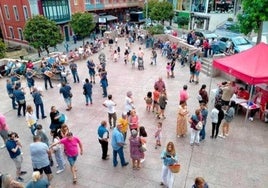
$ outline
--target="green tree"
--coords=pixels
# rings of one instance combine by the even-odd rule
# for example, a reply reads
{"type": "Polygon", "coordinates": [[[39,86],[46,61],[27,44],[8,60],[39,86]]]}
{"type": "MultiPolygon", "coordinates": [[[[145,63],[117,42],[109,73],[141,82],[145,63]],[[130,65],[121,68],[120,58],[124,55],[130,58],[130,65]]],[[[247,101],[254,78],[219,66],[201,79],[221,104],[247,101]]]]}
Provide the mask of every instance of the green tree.
{"type": "Polygon", "coordinates": [[[161,21],[163,25],[164,21],[169,21],[173,18],[174,14],[173,9],[173,5],[169,2],[165,0],[160,2],[154,0],[151,2],[150,0],[148,3],[148,13],[149,17],[153,20],[161,21]]]}
{"type": "Polygon", "coordinates": [[[263,21],[267,21],[268,19],[268,0],[244,0],[242,1],[243,9],[243,13],[238,15],[238,19],[240,24],[240,28],[241,32],[247,35],[248,34],[253,31],[257,32],[258,34],[257,42],[258,44],[261,40],[262,31],[263,21]]]}
{"type": "Polygon", "coordinates": [[[4,58],[5,57],[6,47],[5,43],[1,40],[0,41],[0,58],[4,58]]]}
{"type": "Polygon", "coordinates": [[[61,35],[60,29],[56,24],[56,22],[50,20],[43,16],[34,16],[33,18],[27,21],[25,26],[24,29],[24,34],[25,38],[29,43],[29,44],[39,51],[38,52],[39,58],[41,55],[42,48],[46,50],[47,54],[49,54],[49,47],[56,47],[57,44],[62,42],[63,40],[62,33],[61,35]]]}
{"type": "Polygon", "coordinates": [[[72,28],[76,35],[77,35],[81,36],[83,40],[83,45],[84,43],[84,38],[88,36],[92,32],[95,27],[95,23],[92,14],[88,13],[89,12],[81,13],[80,12],[72,15],[72,18],[70,23],[72,28]]]}

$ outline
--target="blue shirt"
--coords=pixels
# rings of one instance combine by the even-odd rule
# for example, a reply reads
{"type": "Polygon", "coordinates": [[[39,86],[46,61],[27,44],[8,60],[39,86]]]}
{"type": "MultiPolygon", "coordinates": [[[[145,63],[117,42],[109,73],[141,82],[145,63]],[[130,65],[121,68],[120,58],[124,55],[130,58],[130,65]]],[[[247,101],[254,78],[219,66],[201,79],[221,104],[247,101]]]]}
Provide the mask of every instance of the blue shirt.
{"type": "Polygon", "coordinates": [[[92,93],[92,84],[90,83],[85,83],[83,87],[83,88],[86,93],[86,94],[91,95],[92,93]]]}
{"type": "Polygon", "coordinates": [[[13,93],[15,97],[16,101],[23,100],[25,100],[25,96],[24,92],[23,92],[19,89],[15,90],[14,89],[13,93]]]}
{"type": "Polygon", "coordinates": [[[30,144],[30,152],[32,163],[33,168],[35,168],[40,169],[49,165],[50,163],[48,157],[48,153],[47,153],[49,150],[48,146],[45,143],[41,142],[35,142],[30,144]]]}
{"type": "Polygon", "coordinates": [[[60,94],[62,94],[64,98],[69,98],[70,96],[71,87],[68,85],[66,85],[60,88],[60,94]]]}
{"type": "Polygon", "coordinates": [[[35,104],[42,104],[43,103],[40,92],[36,91],[32,93],[33,100],[35,104]]]}
{"type": "Polygon", "coordinates": [[[6,87],[8,95],[9,94],[13,94],[13,89],[14,91],[12,84],[11,83],[7,83],[6,87]]]}
{"type": "Polygon", "coordinates": [[[123,135],[117,127],[115,128],[114,129],[112,135],[112,139],[111,144],[113,148],[113,150],[118,150],[123,146],[118,145],[118,143],[124,143],[124,139],[123,135]]]}
{"type": "Polygon", "coordinates": [[[15,158],[21,154],[21,152],[19,148],[18,148],[16,152],[13,152],[12,149],[16,148],[17,144],[15,140],[8,139],[6,143],[6,147],[8,151],[10,156],[12,159],[15,158]]]}
{"type": "Polygon", "coordinates": [[[33,181],[29,181],[31,182],[27,183],[26,188],[48,188],[50,184],[47,179],[44,179],[42,178],[37,181],[35,182],[33,181]]]}
{"type": "Polygon", "coordinates": [[[178,162],[178,158],[176,153],[175,156],[171,156],[166,150],[163,150],[161,154],[161,159],[163,160],[163,164],[166,166],[172,165],[178,162]]]}
{"type": "MultiPolygon", "coordinates": [[[[98,129],[98,136],[101,140],[102,139],[105,132],[107,132],[108,135],[109,135],[109,131],[102,125],[100,125],[98,129]]],[[[109,137],[109,136],[108,136],[108,137],[109,137]]]]}

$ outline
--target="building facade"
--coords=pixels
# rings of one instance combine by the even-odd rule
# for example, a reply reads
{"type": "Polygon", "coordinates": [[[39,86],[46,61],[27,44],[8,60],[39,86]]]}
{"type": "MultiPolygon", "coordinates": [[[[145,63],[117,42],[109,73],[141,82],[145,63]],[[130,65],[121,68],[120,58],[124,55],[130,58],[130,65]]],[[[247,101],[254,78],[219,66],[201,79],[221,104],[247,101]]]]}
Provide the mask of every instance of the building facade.
{"type": "Polygon", "coordinates": [[[126,21],[128,17],[128,14],[130,11],[140,9],[144,4],[144,0],[19,0],[0,0],[0,37],[4,39],[7,42],[14,43],[27,44],[27,41],[24,40],[23,33],[23,29],[28,19],[35,15],[42,15],[46,17],[51,20],[55,21],[61,29],[63,35],[66,41],[70,41],[70,38],[73,34],[71,29],[69,23],[71,19],[71,15],[78,12],[83,12],[87,11],[96,15],[110,15],[116,17],[118,21],[126,21]]]}

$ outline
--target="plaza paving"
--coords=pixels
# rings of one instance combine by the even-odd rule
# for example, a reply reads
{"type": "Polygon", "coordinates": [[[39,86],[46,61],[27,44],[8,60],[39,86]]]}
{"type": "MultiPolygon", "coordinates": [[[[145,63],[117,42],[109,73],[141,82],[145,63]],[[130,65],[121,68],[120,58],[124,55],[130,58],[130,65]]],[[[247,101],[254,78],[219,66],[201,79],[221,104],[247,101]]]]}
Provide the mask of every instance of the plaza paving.
{"type": "MultiPolygon", "coordinates": [[[[211,121],[208,117],[206,140],[199,145],[191,147],[189,143],[190,128],[188,128],[188,135],[184,138],[176,138],[176,124],[178,101],[178,91],[187,83],[190,96],[188,104],[191,114],[198,108],[197,93],[203,82],[209,86],[210,78],[201,73],[199,85],[189,84],[189,70],[187,66],[182,69],[178,63],[175,68],[175,79],[167,79],[165,67],[167,60],[161,56],[158,50],[157,66],[150,66],[151,50],[144,48],[145,56],[145,71],[133,70],[130,64],[124,65],[122,54],[126,42],[124,38],[118,40],[121,47],[121,57],[118,63],[111,62],[110,53],[107,46],[103,51],[108,57],[107,67],[109,84],[108,92],[113,95],[114,100],[117,104],[117,116],[119,117],[124,110],[125,93],[132,90],[137,113],[140,119],[140,125],[145,126],[148,134],[147,143],[148,150],[145,155],[146,159],[139,171],[131,169],[131,165],[123,168],[121,166],[113,167],[111,159],[105,161],[101,160],[101,149],[97,137],[96,130],[102,120],[107,120],[107,111],[102,105],[103,101],[101,88],[98,83],[98,77],[93,89],[93,106],[86,106],[82,88],[83,83],[74,84],[70,75],[68,79],[73,91],[73,108],[70,112],[64,111],[66,107],[58,87],[42,92],[46,113],[49,117],[50,107],[54,105],[68,116],[68,123],[72,132],[81,139],[84,147],[84,154],[78,158],[77,164],[78,168],[78,185],[72,185],[71,173],[68,167],[62,174],[56,175],[56,166],[52,167],[54,178],[51,183],[54,188],[71,187],[105,188],[112,187],[117,188],[130,187],[149,188],[160,187],[162,162],[159,157],[162,150],[169,141],[174,141],[181,166],[181,172],[175,175],[174,188],[190,188],[196,176],[201,176],[205,178],[211,188],[245,188],[249,187],[264,188],[268,187],[268,146],[268,126],[257,119],[253,122],[244,122],[244,114],[237,115],[232,123],[229,138],[212,140],[209,138],[211,130],[211,121]],[[166,83],[168,102],[166,110],[166,118],[163,122],[162,148],[154,149],[154,134],[157,121],[154,114],[146,111],[144,97],[148,91],[153,91],[153,84],[161,75],[166,83]]],[[[23,117],[17,118],[17,111],[11,110],[11,102],[5,90],[5,79],[0,79],[1,92],[0,112],[6,116],[10,130],[18,132],[23,145],[22,149],[24,158],[23,170],[27,170],[28,174],[24,176],[26,182],[30,180],[32,171],[29,153],[29,145],[32,141],[32,137],[23,117]]],[[[15,167],[6,150],[0,149],[0,171],[15,176],[15,167]]],[[[80,79],[84,80],[88,75],[86,60],[77,61],[80,79]]],[[[47,134],[49,133],[50,118],[38,121],[45,127],[47,134]]],[[[212,88],[216,88],[216,84],[224,79],[218,77],[212,79],[212,88]]],[[[33,104],[32,98],[27,89],[27,104],[33,104]]],[[[44,88],[43,81],[36,79],[36,86],[44,88]]],[[[125,158],[130,161],[128,145],[125,151],[125,158]]],[[[131,50],[137,52],[139,45],[134,43],[131,50]]],[[[91,56],[98,64],[97,53],[91,56]]],[[[109,155],[113,153],[109,144],[109,155]]],[[[53,86],[60,84],[54,81],[53,86]]],[[[213,105],[209,104],[209,112],[213,105]]],[[[63,50],[62,45],[57,48],[63,50]]],[[[22,86],[26,86],[25,79],[22,86]]]]}

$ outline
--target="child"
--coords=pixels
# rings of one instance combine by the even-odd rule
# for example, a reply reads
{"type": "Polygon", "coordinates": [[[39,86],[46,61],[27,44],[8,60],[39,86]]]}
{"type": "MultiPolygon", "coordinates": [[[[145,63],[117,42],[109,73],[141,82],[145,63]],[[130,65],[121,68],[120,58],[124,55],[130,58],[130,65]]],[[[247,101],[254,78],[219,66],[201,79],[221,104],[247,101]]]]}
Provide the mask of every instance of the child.
{"type": "MultiPolygon", "coordinates": [[[[60,170],[56,171],[56,174],[62,173],[64,171],[65,167],[65,161],[63,155],[63,150],[61,146],[61,144],[59,144],[57,145],[52,147],[52,150],[55,156],[55,157],[58,167],[58,168],[60,170]]],[[[59,141],[60,139],[56,131],[51,131],[51,133],[50,133],[52,137],[53,138],[52,143],[55,143],[59,141]]]]}
{"type": "Polygon", "coordinates": [[[131,58],[132,68],[136,67],[135,66],[135,64],[137,57],[135,54],[135,52],[133,52],[133,54],[131,58]]]}
{"type": "Polygon", "coordinates": [[[170,78],[171,72],[171,66],[170,62],[168,62],[166,68],[167,74],[167,78],[170,78]]]}
{"type": "Polygon", "coordinates": [[[152,99],[152,92],[149,91],[147,94],[147,95],[144,99],[146,103],[146,109],[149,113],[152,105],[153,100],[152,99]]]}
{"type": "Polygon", "coordinates": [[[128,51],[126,50],[124,54],[124,61],[126,65],[128,61],[128,51]]]}
{"type": "Polygon", "coordinates": [[[117,50],[115,50],[113,56],[115,64],[118,60],[118,55],[117,50]]]}
{"type": "Polygon", "coordinates": [[[155,136],[156,142],[155,149],[157,149],[157,146],[161,146],[161,139],[160,141],[162,134],[161,135],[162,129],[162,122],[158,122],[157,127],[157,129],[154,136],[155,136]]]}

